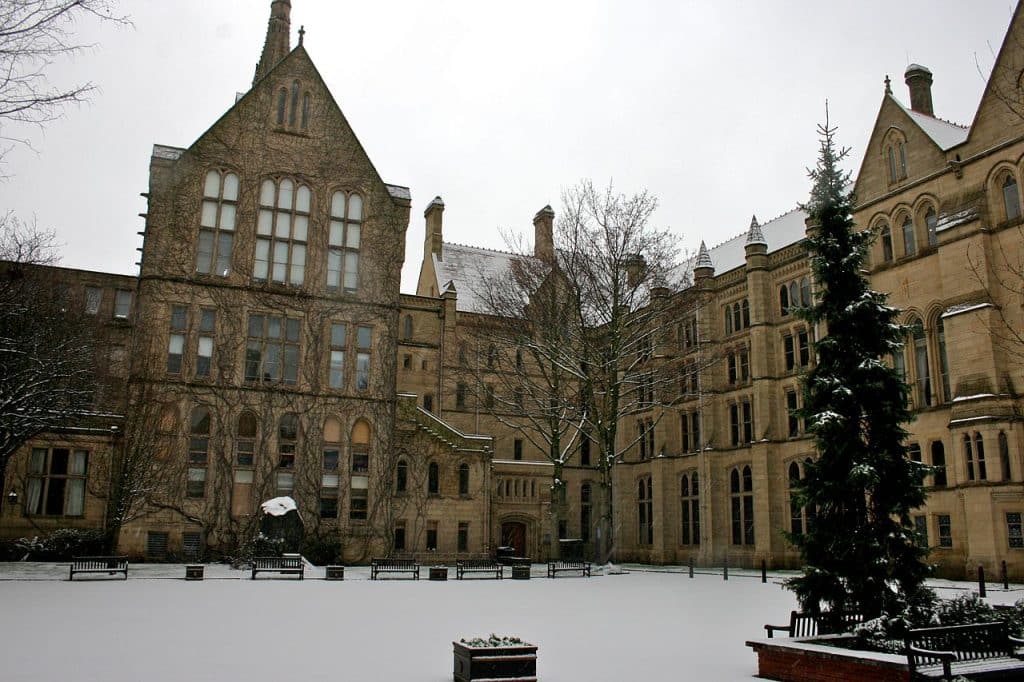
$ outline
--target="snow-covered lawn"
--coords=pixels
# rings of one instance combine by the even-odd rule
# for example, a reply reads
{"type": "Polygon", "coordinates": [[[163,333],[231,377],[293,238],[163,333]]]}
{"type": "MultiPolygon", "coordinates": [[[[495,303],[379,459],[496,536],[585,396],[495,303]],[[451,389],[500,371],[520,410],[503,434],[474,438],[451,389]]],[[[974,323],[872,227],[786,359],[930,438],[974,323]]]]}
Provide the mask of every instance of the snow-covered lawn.
{"type": "MultiPolygon", "coordinates": [[[[795,599],[772,580],[763,585],[756,577],[697,575],[692,581],[683,573],[649,572],[635,568],[628,574],[551,580],[536,577],[544,568],[535,565],[533,580],[368,581],[368,569],[348,567],[345,582],[322,581],[323,569],[312,569],[302,583],[290,577],[249,580],[247,572],[209,565],[205,582],[185,582],[183,566],[131,566],[129,580],[84,577],[68,583],[66,564],[0,564],[0,676],[5,682],[172,681],[354,680],[392,682],[439,682],[452,679],[452,639],[493,633],[519,636],[538,645],[538,677],[544,682],[748,680],[756,673],[756,656],[743,642],[763,636],[763,623],[785,623],[795,599]]],[[[1003,592],[1008,602],[1023,595],[1003,592]]]]}

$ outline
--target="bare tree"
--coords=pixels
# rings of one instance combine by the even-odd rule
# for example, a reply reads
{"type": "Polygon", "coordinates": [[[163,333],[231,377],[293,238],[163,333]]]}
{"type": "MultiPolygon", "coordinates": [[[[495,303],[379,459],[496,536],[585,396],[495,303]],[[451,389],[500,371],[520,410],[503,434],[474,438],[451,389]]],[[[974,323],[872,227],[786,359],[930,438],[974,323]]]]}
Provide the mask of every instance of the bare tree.
{"type": "Polygon", "coordinates": [[[94,343],[94,322],[85,316],[83,307],[45,264],[53,260],[52,235],[7,215],[0,219],[0,482],[4,479],[10,458],[28,441],[39,434],[66,426],[92,406],[96,387],[94,343]]]}
{"type": "MultiPolygon", "coordinates": [[[[91,46],[77,41],[71,29],[76,20],[88,16],[119,24],[129,23],[126,17],[115,14],[116,0],[5,0],[0,6],[0,120],[42,126],[60,116],[67,105],[87,101],[96,89],[95,83],[87,82],[64,88],[50,86],[46,72],[55,59],[78,53],[91,46]]],[[[27,144],[27,140],[15,140],[3,133],[3,140],[27,144]]]]}

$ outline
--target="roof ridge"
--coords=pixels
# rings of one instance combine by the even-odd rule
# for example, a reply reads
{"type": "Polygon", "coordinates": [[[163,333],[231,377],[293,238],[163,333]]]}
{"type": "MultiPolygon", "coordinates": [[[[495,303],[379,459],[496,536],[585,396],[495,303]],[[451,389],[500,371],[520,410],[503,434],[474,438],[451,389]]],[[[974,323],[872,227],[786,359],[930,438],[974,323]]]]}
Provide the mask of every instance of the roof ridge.
{"type": "Polygon", "coordinates": [[[473,250],[490,252],[519,257],[531,257],[526,255],[504,250],[486,247],[469,245],[456,242],[451,242],[443,241],[441,244],[449,246],[456,246],[468,249],[473,249],[473,250]]]}
{"type": "MultiPolygon", "coordinates": [[[[801,210],[799,205],[791,209],[782,213],[759,225],[763,229],[763,228],[780,219],[797,211],[801,210]]],[[[739,238],[744,238],[749,232],[749,227],[748,229],[732,237],[726,239],[708,248],[709,252],[715,249],[739,238]]]]}

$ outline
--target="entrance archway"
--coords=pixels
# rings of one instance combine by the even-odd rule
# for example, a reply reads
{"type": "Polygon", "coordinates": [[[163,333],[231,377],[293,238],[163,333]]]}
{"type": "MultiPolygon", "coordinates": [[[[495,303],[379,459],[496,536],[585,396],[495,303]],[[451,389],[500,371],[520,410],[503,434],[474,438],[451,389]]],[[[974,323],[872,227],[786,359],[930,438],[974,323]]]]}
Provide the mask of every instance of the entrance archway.
{"type": "Polygon", "coordinates": [[[512,521],[502,523],[501,530],[501,546],[514,547],[514,556],[521,557],[527,556],[526,549],[526,524],[521,522],[512,521]]]}

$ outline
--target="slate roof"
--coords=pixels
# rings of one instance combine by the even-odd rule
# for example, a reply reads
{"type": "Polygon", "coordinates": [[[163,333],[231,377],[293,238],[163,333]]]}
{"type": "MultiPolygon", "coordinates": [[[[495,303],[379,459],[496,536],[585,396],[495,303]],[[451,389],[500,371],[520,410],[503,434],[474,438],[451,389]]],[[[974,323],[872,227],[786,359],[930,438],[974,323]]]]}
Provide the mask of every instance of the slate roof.
{"type": "Polygon", "coordinates": [[[437,281],[437,291],[444,292],[449,281],[454,281],[457,295],[457,311],[482,313],[486,311],[483,298],[483,292],[489,280],[502,277],[510,271],[513,262],[522,256],[507,252],[444,242],[442,246],[442,255],[440,260],[436,254],[432,254],[434,269],[437,281]]]}
{"type": "Polygon", "coordinates": [[[927,134],[944,152],[966,141],[970,131],[969,127],[960,125],[941,119],[917,112],[903,105],[896,97],[892,98],[926,135],[927,134]]]}
{"type": "MultiPolygon", "coordinates": [[[[759,226],[762,240],[767,244],[769,254],[801,241],[806,235],[805,219],[807,215],[802,209],[795,209],[759,226]]],[[[708,255],[715,269],[715,274],[720,275],[745,264],[745,246],[750,232],[748,230],[708,250],[708,255]]],[[[693,270],[690,264],[687,270],[693,270]]]]}

